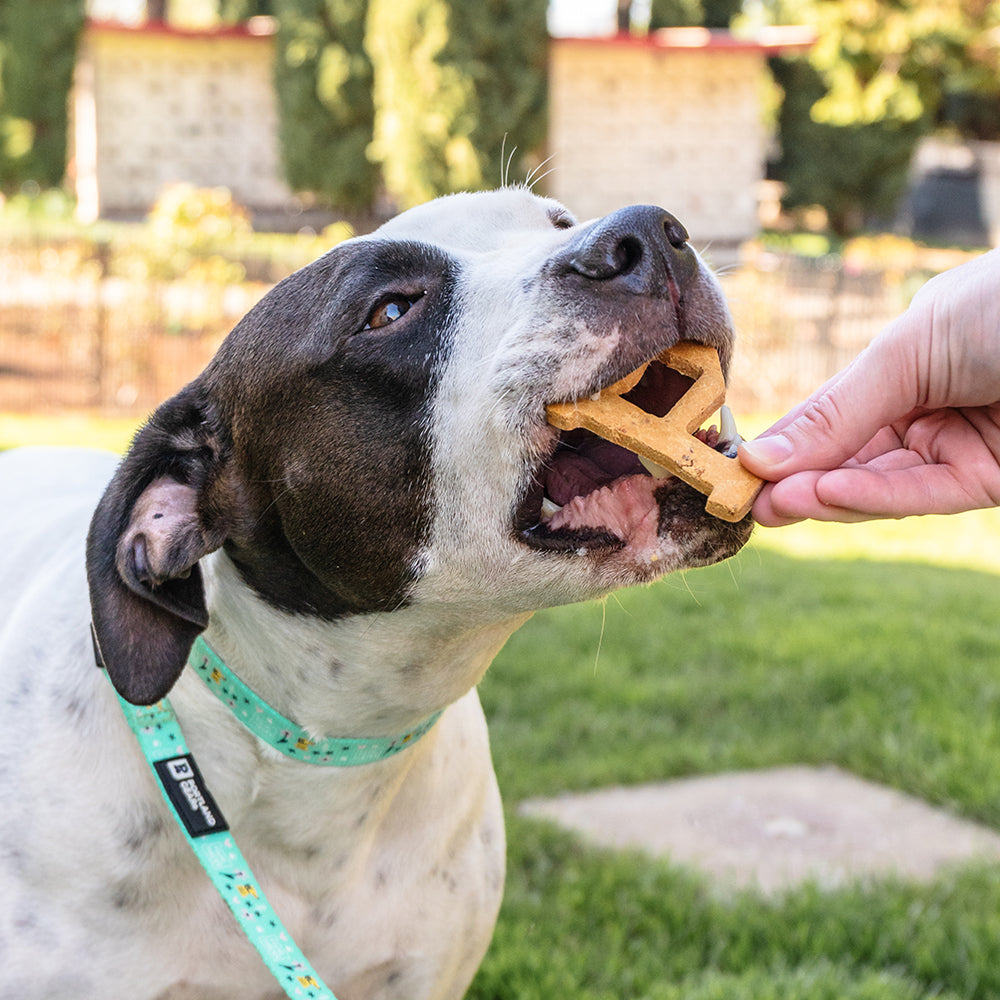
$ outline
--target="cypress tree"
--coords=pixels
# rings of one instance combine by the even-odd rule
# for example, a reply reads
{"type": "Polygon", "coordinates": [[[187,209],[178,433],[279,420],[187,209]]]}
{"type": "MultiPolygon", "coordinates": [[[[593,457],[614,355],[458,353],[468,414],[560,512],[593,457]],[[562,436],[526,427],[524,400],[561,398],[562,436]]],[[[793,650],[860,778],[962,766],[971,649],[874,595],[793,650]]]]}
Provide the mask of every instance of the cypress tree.
{"type": "Polygon", "coordinates": [[[315,192],[339,208],[366,210],[372,206],[379,174],[367,155],[373,129],[372,68],[363,44],[367,10],[367,0],[273,0],[278,22],[275,80],[280,112],[280,142],[286,178],[293,189],[315,192]]]}
{"type": "Polygon", "coordinates": [[[84,0],[4,0],[0,5],[0,186],[10,190],[30,180],[42,187],[59,185],[65,172],[67,141],[67,101],[72,82],[77,46],[84,19],[84,0]],[[44,68],[44,82],[39,77],[40,68],[44,68]]]}
{"type": "MultiPolygon", "coordinates": [[[[503,151],[517,147],[522,157],[532,154],[545,136],[546,0],[370,0],[366,44],[374,68],[376,117],[373,154],[381,165],[387,194],[402,208],[449,192],[495,186],[503,179],[503,151]]],[[[512,179],[523,170],[518,162],[512,169],[512,179]]]]}
{"type": "Polygon", "coordinates": [[[524,178],[526,162],[544,143],[547,125],[547,47],[546,0],[451,0],[452,27],[451,44],[446,53],[470,78],[476,99],[474,123],[470,138],[479,158],[481,185],[492,187],[500,184],[502,179],[513,181],[524,178]],[[514,154],[509,179],[503,158],[515,148],[521,155],[514,154]]]}
{"type": "Polygon", "coordinates": [[[732,19],[741,9],[743,0],[651,0],[650,30],[669,27],[701,26],[713,29],[728,29],[732,19]]]}
{"type": "Polygon", "coordinates": [[[649,27],[650,31],[665,28],[693,26],[701,25],[703,17],[702,0],[652,0],[651,6],[649,27]]]}

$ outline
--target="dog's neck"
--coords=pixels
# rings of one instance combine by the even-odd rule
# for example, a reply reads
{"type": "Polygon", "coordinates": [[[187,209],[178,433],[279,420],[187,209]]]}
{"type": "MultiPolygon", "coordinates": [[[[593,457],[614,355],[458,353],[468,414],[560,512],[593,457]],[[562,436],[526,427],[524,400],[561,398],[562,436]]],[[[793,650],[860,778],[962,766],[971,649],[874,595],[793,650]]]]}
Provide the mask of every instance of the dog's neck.
{"type": "Polygon", "coordinates": [[[498,623],[477,623],[465,608],[450,614],[419,607],[403,608],[393,612],[354,616],[335,622],[286,613],[269,605],[247,587],[226,554],[219,552],[203,561],[211,619],[205,637],[231,670],[272,707],[314,734],[343,737],[387,736],[402,732],[462,697],[477,683],[506,640],[529,616],[519,615],[498,623]]]}

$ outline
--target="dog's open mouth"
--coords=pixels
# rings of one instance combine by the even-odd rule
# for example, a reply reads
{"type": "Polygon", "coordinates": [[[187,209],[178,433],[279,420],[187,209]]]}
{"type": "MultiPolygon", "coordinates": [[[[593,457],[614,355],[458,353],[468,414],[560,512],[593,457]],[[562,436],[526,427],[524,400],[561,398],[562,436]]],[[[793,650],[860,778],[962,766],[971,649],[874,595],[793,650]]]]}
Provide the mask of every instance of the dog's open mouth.
{"type": "MultiPolygon", "coordinates": [[[[655,549],[662,509],[670,508],[672,495],[697,496],[692,489],[664,469],[617,445],[580,428],[561,432],[550,455],[536,468],[529,489],[517,510],[515,526],[521,540],[532,547],[552,551],[589,551],[635,548],[637,552],[655,549]]],[[[649,364],[642,378],[623,398],[646,412],[662,418],[693,384],[692,379],[655,360],[649,364]]],[[[713,426],[696,432],[699,439],[722,453],[733,454],[740,439],[728,408],[720,410],[720,430],[713,426]]]]}

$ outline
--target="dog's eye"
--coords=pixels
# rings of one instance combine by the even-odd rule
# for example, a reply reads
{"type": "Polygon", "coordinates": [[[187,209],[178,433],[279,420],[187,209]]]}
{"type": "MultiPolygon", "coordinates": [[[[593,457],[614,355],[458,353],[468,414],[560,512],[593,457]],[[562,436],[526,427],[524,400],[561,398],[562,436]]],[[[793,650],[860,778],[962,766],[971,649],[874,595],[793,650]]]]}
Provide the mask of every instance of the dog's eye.
{"type": "Polygon", "coordinates": [[[554,228],[563,230],[573,228],[575,224],[574,220],[568,213],[556,211],[549,212],[550,221],[554,228]]]}
{"type": "Polygon", "coordinates": [[[381,300],[371,311],[364,326],[364,330],[372,330],[384,328],[396,320],[402,317],[421,296],[412,297],[397,295],[392,295],[381,300]]]}

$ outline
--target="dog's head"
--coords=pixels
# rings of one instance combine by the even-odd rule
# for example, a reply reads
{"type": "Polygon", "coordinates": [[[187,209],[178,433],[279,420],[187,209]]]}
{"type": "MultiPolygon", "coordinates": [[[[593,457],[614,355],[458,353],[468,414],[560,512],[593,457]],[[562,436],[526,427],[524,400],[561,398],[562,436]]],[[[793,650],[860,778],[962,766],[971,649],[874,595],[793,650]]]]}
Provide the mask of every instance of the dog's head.
{"type": "MultiPolygon", "coordinates": [[[[404,213],[369,236],[348,241],[278,285],[235,328],[204,373],[156,412],[138,436],[95,513],[89,540],[88,563],[96,637],[112,679],[131,701],[154,701],[169,690],[208,614],[197,560],[220,547],[262,599],[287,612],[333,619],[420,604],[437,605],[451,621],[495,621],[543,606],[585,599],[677,569],[715,562],[736,552],[750,535],[749,519],[734,526],[705,514],[705,499],[677,480],[652,479],[631,453],[580,432],[560,433],[545,422],[545,405],[594,394],[683,338],[716,347],[727,368],[734,334],[721,292],[676,219],[656,207],[636,206],[579,226],[561,205],[519,189],[447,197],[404,213]]],[[[653,363],[628,398],[647,410],[664,413],[690,383],[665,367],[653,363]]]]}

